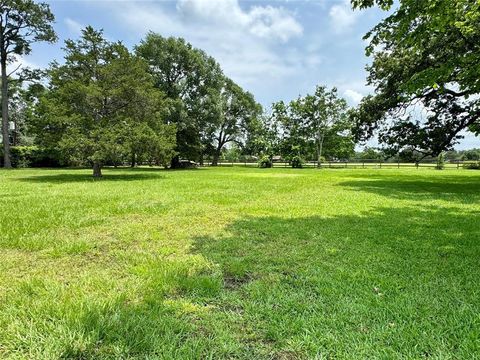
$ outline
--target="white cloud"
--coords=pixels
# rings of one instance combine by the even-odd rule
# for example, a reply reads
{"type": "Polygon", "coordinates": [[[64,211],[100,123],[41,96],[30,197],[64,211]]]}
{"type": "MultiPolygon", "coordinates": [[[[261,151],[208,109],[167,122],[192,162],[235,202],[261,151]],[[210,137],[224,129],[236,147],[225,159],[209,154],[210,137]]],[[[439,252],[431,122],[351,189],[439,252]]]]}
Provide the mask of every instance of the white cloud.
{"type": "Polygon", "coordinates": [[[350,30],[355,23],[360,13],[352,10],[349,0],[343,0],[342,2],[334,5],[330,8],[329,15],[332,26],[335,32],[340,33],[350,30]]]}
{"type": "Polygon", "coordinates": [[[81,34],[81,30],[85,27],[84,25],[70,18],[65,18],[65,20],[64,21],[70,33],[74,35],[79,35],[81,34]]]}
{"type": "Polygon", "coordinates": [[[344,91],[344,95],[351,100],[355,105],[359,103],[363,98],[364,96],[360,93],[357,91],[350,89],[348,89],[344,91]]]}
{"type": "Polygon", "coordinates": [[[202,22],[222,24],[224,28],[229,28],[231,29],[239,27],[253,35],[261,38],[278,39],[284,42],[288,41],[292,37],[300,36],[303,32],[303,28],[297,21],[292,14],[282,7],[264,6],[253,6],[247,12],[240,7],[238,0],[179,0],[176,7],[178,12],[182,15],[184,20],[190,21],[190,20],[202,22]]]}
{"type": "Polygon", "coordinates": [[[300,36],[303,32],[302,26],[283,8],[277,8],[270,6],[265,7],[254,7],[249,13],[251,20],[250,25],[249,23],[251,33],[258,36],[268,38],[278,38],[284,42],[288,41],[292,37],[300,36]]]}
{"type": "Polygon", "coordinates": [[[183,37],[194,46],[204,50],[219,62],[226,75],[248,89],[267,86],[299,73],[304,67],[312,68],[317,66],[322,59],[313,51],[306,56],[295,50],[287,54],[281,52],[278,47],[294,37],[302,35],[303,28],[295,19],[293,14],[282,7],[266,6],[252,6],[247,9],[241,8],[237,0],[178,0],[174,8],[158,2],[114,2],[99,2],[98,6],[109,6],[108,10],[137,35],[144,36],[147,31],[157,32],[164,36],[174,36],[183,37]]]}

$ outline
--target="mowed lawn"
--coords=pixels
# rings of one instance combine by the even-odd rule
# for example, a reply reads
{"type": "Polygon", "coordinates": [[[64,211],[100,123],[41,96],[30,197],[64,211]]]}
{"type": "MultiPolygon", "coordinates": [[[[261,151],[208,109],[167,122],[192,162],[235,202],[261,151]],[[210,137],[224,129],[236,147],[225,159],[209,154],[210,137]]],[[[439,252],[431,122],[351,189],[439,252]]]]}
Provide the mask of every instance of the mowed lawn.
{"type": "Polygon", "coordinates": [[[445,359],[480,359],[480,171],[415,169],[341,170],[248,169],[239,167],[180,171],[149,169],[106,169],[102,181],[91,181],[90,170],[22,170],[0,171],[0,359],[363,359],[422,358],[445,359]]]}

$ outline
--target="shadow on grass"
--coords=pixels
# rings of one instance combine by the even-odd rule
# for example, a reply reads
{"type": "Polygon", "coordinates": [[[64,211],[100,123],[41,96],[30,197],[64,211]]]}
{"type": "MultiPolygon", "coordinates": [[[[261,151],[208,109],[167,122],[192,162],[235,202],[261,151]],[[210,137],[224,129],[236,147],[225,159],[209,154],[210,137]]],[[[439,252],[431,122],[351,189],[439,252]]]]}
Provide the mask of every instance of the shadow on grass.
{"type": "MultiPolygon", "coordinates": [[[[151,358],[178,359],[227,359],[380,358],[472,358],[478,343],[479,284],[480,231],[477,214],[458,207],[441,208],[409,207],[405,208],[380,208],[360,215],[342,215],[326,218],[318,216],[294,218],[268,217],[244,217],[230,224],[220,236],[199,237],[194,240],[191,260],[150,256],[149,260],[138,260],[135,269],[140,297],[120,293],[109,301],[93,297],[80,301],[67,290],[66,299],[54,293],[38,294],[28,289],[28,302],[16,301],[14,310],[24,312],[16,315],[16,324],[25,324],[23,329],[16,329],[19,338],[10,339],[8,344],[27,353],[45,357],[44,349],[54,349],[62,358],[77,359],[151,358]],[[36,299],[44,299],[45,309],[36,305],[36,299]],[[31,352],[33,343],[39,352],[31,352]]],[[[86,289],[78,287],[78,296],[81,300],[86,289]]]]}
{"type": "Polygon", "coordinates": [[[110,170],[105,172],[102,177],[98,179],[94,179],[91,174],[81,173],[63,173],[48,175],[39,175],[17,178],[18,181],[38,183],[54,183],[56,184],[61,183],[84,182],[100,182],[122,181],[122,182],[129,181],[136,181],[161,179],[165,177],[159,170],[153,171],[123,170],[120,174],[110,170]]]}
{"type": "Polygon", "coordinates": [[[255,347],[279,354],[292,348],[296,349],[295,358],[333,357],[408,357],[417,358],[426,356],[467,357],[474,355],[478,345],[475,334],[478,329],[476,317],[480,309],[477,297],[480,290],[478,260],[480,256],[479,214],[455,207],[445,208],[410,207],[406,208],[382,208],[357,216],[289,218],[268,217],[239,219],[226,229],[227,236],[196,238],[194,250],[218,265],[223,273],[225,290],[234,301],[223,306],[226,315],[234,311],[242,315],[234,319],[238,326],[238,334],[246,343],[255,335],[255,347]],[[255,329],[253,334],[243,329],[255,329]]]}
{"type": "Polygon", "coordinates": [[[352,180],[340,182],[339,185],[359,191],[364,191],[392,198],[412,200],[430,200],[435,199],[450,200],[462,202],[474,202],[480,199],[480,177],[465,176],[459,175],[446,175],[434,177],[427,177],[408,175],[392,175],[384,174],[380,176],[356,175],[352,180]]]}

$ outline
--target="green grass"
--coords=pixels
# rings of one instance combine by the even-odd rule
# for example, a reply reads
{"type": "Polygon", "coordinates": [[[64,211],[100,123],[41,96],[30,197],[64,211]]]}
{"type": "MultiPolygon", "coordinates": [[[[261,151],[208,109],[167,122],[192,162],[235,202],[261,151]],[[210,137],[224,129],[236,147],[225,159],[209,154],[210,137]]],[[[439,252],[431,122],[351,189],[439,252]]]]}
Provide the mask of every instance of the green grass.
{"type": "Polygon", "coordinates": [[[314,170],[231,168],[212,168],[188,171],[163,171],[151,169],[106,170],[103,181],[91,181],[89,170],[17,170],[0,172],[0,359],[238,359],[416,358],[453,359],[480,358],[480,172],[461,170],[396,169],[314,170]]]}

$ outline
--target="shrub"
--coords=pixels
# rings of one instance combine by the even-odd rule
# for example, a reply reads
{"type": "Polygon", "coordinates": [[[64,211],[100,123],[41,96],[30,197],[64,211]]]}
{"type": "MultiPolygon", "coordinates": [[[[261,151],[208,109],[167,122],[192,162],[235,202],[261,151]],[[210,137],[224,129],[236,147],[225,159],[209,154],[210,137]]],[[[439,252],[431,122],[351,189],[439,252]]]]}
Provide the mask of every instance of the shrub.
{"type": "Polygon", "coordinates": [[[442,151],[437,158],[436,169],[439,170],[443,170],[445,166],[445,155],[442,151]]]}
{"type": "Polygon", "coordinates": [[[303,159],[302,158],[298,156],[293,156],[290,162],[292,168],[302,168],[304,163],[303,159]]]}
{"type": "Polygon", "coordinates": [[[468,169],[480,170],[480,162],[477,162],[473,161],[471,162],[467,162],[463,163],[463,168],[468,169]]]}
{"type": "Polygon", "coordinates": [[[271,157],[266,155],[265,155],[261,157],[259,161],[259,167],[262,168],[270,168],[273,166],[271,157]]]}
{"type": "MultiPolygon", "coordinates": [[[[11,149],[11,159],[12,167],[20,168],[31,167],[59,167],[64,165],[61,159],[61,155],[57,151],[39,148],[36,146],[12,146],[11,149]]],[[[3,151],[0,151],[0,165],[3,166],[3,151]]]]}

